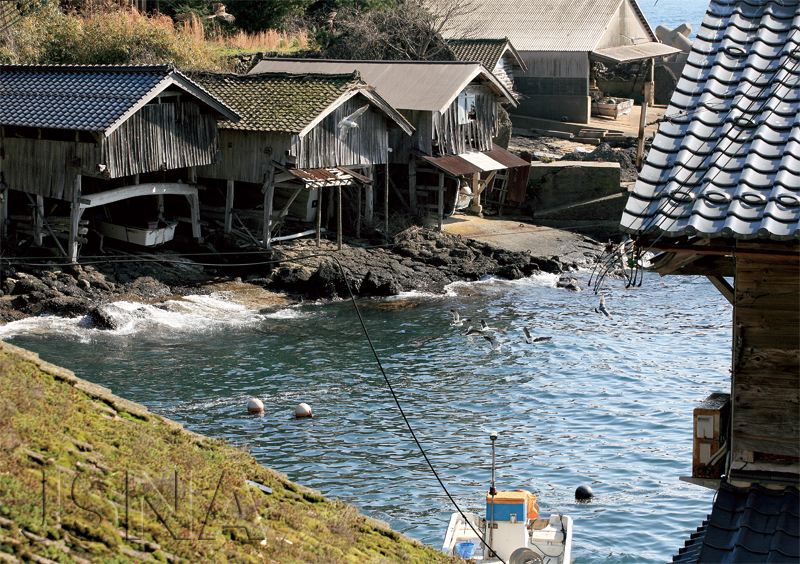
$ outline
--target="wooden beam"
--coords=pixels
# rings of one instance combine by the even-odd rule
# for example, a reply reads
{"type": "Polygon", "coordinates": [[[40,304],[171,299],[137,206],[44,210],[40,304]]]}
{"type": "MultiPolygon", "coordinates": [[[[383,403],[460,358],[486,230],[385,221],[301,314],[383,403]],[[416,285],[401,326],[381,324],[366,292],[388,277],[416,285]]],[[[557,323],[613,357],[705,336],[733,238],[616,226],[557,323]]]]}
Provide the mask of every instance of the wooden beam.
{"type": "Polygon", "coordinates": [[[342,250],[342,187],[338,185],[337,190],[337,244],[338,250],[342,250]]]}
{"type": "MultiPolygon", "coordinates": [[[[366,199],[365,204],[365,218],[368,224],[372,225],[374,208],[373,187],[372,182],[365,185],[365,195],[366,199]]],[[[371,165],[366,172],[365,176],[373,178],[375,167],[371,165]]]]}
{"type": "Polygon", "coordinates": [[[734,304],[734,290],[732,286],[722,277],[718,276],[706,276],[709,280],[732,305],[734,304]]]}
{"type": "Polygon", "coordinates": [[[70,222],[70,235],[68,245],[69,260],[74,263],[77,263],[78,253],[78,232],[80,219],[83,209],[81,202],[81,195],[82,177],[79,172],[75,177],[74,186],[74,199],[71,205],[70,222]]]}
{"type": "Polygon", "coordinates": [[[409,203],[412,213],[416,213],[418,208],[417,204],[416,181],[416,165],[415,158],[412,156],[409,162],[409,203]]]}
{"type": "Polygon", "coordinates": [[[36,195],[33,213],[34,241],[34,245],[38,246],[42,246],[43,242],[43,230],[42,232],[44,213],[44,197],[41,195],[36,195]]]}
{"type": "Polygon", "coordinates": [[[194,192],[189,194],[185,194],[185,196],[189,202],[193,237],[199,242],[202,241],[200,221],[199,198],[195,188],[194,192]]]}
{"type": "Polygon", "coordinates": [[[659,261],[651,269],[663,276],[674,273],[683,267],[692,263],[704,256],[700,254],[681,254],[669,253],[667,256],[661,257],[659,261]]]}
{"type": "Polygon", "coordinates": [[[234,202],[234,180],[227,180],[224,222],[224,234],[230,234],[232,229],[232,213],[234,202]]]}
{"type": "Polygon", "coordinates": [[[444,173],[439,171],[438,202],[438,208],[437,212],[438,220],[438,229],[441,233],[443,230],[444,206],[444,173]]]}
{"type": "MultiPolygon", "coordinates": [[[[384,212],[385,232],[384,236],[388,239],[389,235],[389,184],[390,180],[389,175],[389,156],[388,151],[392,150],[390,147],[387,152],[385,171],[384,202],[384,212]]],[[[402,201],[402,194],[401,199],[402,201]]]]}
{"type": "Polygon", "coordinates": [[[273,204],[275,185],[274,181],[275,175],[275,168],[270,161],[266,182],[262,190],[264,194],[264,198],[263,213],[264,213],[262,239],[264,248],[271,249],[271,234],[272,226],[273,204]]]}
{"type": "MultiPolygon", "coordinates": [[[[357,208],[356,231],[356,238],[360,239],[361,228],[362,204],[362,187],[361,183],[357,183],[357,208]]],[[[368,186],[368,192],[371,196],[371,190],[368,186]]]]}
{"type": "Polygon", "coordinates": [[[316,245],[319,249],[321,246],[321,227],[322,207],[322,203],[323,189],[321,186],[318,190],[318,201],[316,219],[316,245]]]}
{"type": "Polygon", "coordinates": [[[482,207],[480,203],[480,194],[482,190],[480,187],[480,172],[475,172],[477,173],[473,173],[472,180],[472,189],[473,193],[472,204],[470,207],[470,210],[478,214],[482,214],[482,207]]]}
{"type": "Polygon", "coordinates": [[[88,208],[95,207],[122,200],[140,196],[153,195],[175,194],[188,196],[192,194],[197,194],[197,188],[180,183],[149,183],[145,184],[136,184],[80,197],[78,201],[81,208],[88,208]]]}

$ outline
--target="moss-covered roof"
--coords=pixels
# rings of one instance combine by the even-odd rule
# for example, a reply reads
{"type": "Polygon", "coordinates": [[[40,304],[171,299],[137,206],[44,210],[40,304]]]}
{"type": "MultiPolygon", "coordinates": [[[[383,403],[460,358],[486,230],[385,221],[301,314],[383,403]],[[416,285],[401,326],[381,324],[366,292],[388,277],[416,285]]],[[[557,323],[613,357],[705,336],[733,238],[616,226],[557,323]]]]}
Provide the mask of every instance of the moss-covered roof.
{"type": "Polygon", "coordinates": [[[318,116],[349,90],[366,86],[357,72],[339,75],[271,73],[252,75],[241,75],[210,73],[193,73],[192,78],[243,116],[242,120],[237,123],[220,122],[219,128],[255,131],[277,131],[291,133],[299,133],[318,116]]]}
{"type": "Polygon", "coordinates": [[[184,430],[179,424],[152,413],[142,406],[113,395],[109,390],[75,377],[71,372],[40,360],[36,354],[0,342],[0,562],[13,564],[27,561],[83,564],[87,562],[254,563],[456,563],[456,559],[396,533],[359,514],[356,509],[341,502],[327,500],[317,492],[290,482],[285,476],[260,465],[244,451],[184,430]]]}

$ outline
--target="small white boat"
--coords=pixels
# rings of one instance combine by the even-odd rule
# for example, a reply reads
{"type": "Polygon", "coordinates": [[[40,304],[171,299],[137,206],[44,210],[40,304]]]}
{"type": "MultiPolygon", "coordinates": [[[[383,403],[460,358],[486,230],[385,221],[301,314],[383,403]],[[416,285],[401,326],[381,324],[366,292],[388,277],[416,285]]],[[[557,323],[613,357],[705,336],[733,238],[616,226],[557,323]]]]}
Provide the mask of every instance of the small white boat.
{"type": "Polygon", "coordinates": [[[485,564],[501,563],[512,564],[570,564],[573,527],[573,520],[568,516],[558,513],[552,514],[547,518],[540,518],[536,496],[525,490],[510,492],[496,491],[494,484],[494,447],[497,436],[493,431],[491,438],[493,455],[492,468],[492,485],[486,497],[486,517],[466,512],[452,513],[442,548],[446,554],[462,557],[469,562],[485,564]]]}

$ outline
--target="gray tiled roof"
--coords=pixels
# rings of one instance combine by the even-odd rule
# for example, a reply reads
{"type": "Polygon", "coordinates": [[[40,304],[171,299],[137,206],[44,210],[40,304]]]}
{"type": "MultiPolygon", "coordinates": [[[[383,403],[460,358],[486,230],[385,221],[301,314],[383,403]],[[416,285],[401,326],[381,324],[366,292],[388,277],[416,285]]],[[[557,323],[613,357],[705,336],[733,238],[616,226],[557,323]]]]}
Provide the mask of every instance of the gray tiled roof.
{"type": "Polygon", "coordinates": [[[488,70],[493,71],[503,53],[508,42],[508,39],[468,39],[452,40],[447,43],[452,49],[458,61],[473,61],[481,63],[488,70]]]}
{"type": "Polygon", "coordinates": [[[800,493],[796,487],[788,487],[782,490],[772,490],[756,484],[748,488],[737,488],[723,481],[715,499],[711,515],[674,558],[673,562],[688,564],[712,562],[761,563],[795,563],[800,561],[800,493]]]}
{"type": "Polygon", "coordinates": [[[235,116],[226,106],[183,76],[171,64],[160,65],[102,66],[97,65],[75,66],[68,65],[0,66],[0,124],[7,125],[102,132],[106,131],[149,96],[156,94],[177,82],[182,88],[202,97],[219,111],[235,116]]]}
{"type": "Polygon", "coordinates": [[[732,237],[742,239],[792,240],[800,238],[800,39],[800,3],[796,0],[766,1],[712,0],[666,114],[670,121],[662,123],[621,220],[622,230],[650,237],[667,236],[732,237]]]}

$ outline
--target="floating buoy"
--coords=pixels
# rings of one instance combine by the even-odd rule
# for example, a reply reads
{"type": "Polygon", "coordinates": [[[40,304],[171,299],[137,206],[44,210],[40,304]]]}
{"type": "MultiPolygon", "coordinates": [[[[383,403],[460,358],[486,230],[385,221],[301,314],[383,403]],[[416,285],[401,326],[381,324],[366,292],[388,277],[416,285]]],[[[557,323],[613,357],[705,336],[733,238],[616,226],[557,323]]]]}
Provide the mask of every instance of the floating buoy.
{"type": "Polygon", "coordinates": [[[247,408],[249,412],[253,412],[255,413],[264,411],[264,406],[262,401],[257,398],[251,398],[247,404],[247,408]]]}
{"type": "Polygon", "coordinates": [[[594,495],[591,487],[586,485],[581,485],[576,489],[575,494],[575,498],[578,500],[587,500],[593,498],[594,495]]]}
{"type": "Polygon", "coordinates": [[[305,403],[301,403],[296,406],[295,411],[295,416],[298,418],[309,417],[313,417],[311,407],[305,403]]]}

